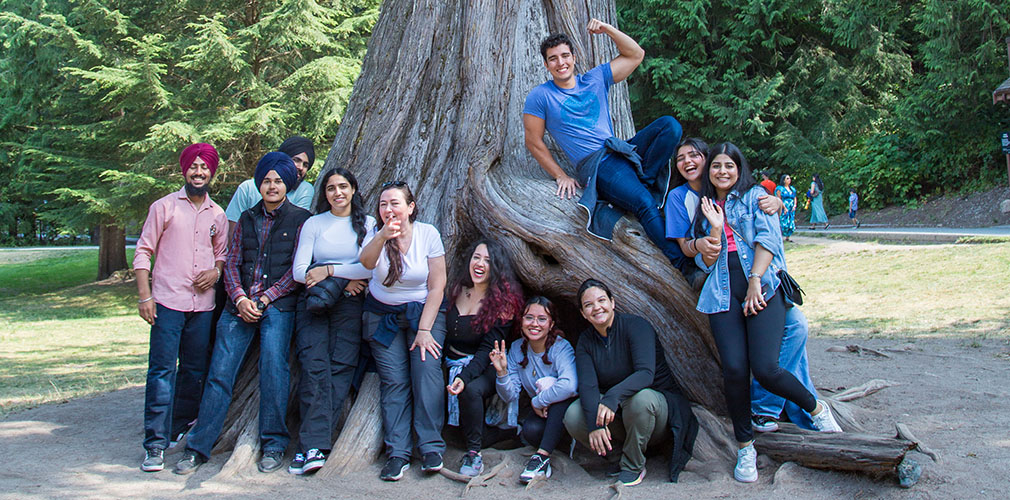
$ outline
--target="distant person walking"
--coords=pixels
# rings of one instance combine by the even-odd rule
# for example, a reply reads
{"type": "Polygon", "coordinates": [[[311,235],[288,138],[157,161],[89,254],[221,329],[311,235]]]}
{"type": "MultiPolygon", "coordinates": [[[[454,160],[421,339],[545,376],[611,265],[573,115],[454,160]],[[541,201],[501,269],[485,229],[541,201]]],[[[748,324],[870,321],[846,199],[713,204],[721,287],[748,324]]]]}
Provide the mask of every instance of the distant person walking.
{"type": "Polygon", "coordinates": [[[823,206],[823,196],[824,186],[818,174],[814,174],[809,190],[807,191],[807,195],[810,200],[811,212],[809,221],[811,225],[810,229],[815,229],[815,225],[823,223],[826,230],[829,226],[828,219],[823,206]]]}
{"type": "Polygon", "coordinates": [[[790,238],[795,230],[795,216],[797,205],[797,194],[795,188],[791,186],[791,176],[784,174],[780,177],[780,184],[774,191],[775,196],[782,200],[784,207],[780,214],[780,224],[784,241],[791,242],[790,238]]]}
{"type": "Polygon", "coordinates": [[[857,215],[858,206],[858,202],[859,198],[855,188],[850,188],[849,203],[849,217],[852,222],[857,229],[860,225],[857,215]]]}

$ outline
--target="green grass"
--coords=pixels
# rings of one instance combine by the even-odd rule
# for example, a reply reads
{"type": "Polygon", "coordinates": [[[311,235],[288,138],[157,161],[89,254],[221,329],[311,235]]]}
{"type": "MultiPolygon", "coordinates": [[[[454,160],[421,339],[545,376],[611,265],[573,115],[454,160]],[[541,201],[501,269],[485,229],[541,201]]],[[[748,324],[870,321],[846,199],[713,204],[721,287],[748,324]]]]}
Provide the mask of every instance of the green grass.
{"type": "MultiPolygon", "coordinates": [[[[98,271],[98,250],[30,250],[26,251],[10,250],[0,250],[0,297],[25,294],[42,294],[94,281],[98,271]]],[[[127,261],[132,263],[133,249],[127,249],[127,261]]]]}
{"type": "Polygon", "coordinates": [[[5,255],[6,262],[0,263],[0,290],[4,291],[0,300],[0,417],[16,410],[144,383],[146,368],[149,327],[136,314],[136,287],[133,282],[109,284],[76,284],[93,280],[96,270],[97,252],[81,250],[58,258],[46,252],[43,258],[25,262],[5,255]],[[18,270],[47,284],[26,285],[19,275],[18,270]],[[92,262],[88,263],[80,254],[90,254],[92,262]]]}
{"type": "Polygon", "coordinates": [[[810,322],[812,335],[829,335],[902,338],[922,336],[1010,337],[1010,274],[1010,242],[981,245],[893,245],[866,243],[826,241],[824,244],[790,246],[787,255],[789,269],[807,294],[802,309],[810,322]]]}

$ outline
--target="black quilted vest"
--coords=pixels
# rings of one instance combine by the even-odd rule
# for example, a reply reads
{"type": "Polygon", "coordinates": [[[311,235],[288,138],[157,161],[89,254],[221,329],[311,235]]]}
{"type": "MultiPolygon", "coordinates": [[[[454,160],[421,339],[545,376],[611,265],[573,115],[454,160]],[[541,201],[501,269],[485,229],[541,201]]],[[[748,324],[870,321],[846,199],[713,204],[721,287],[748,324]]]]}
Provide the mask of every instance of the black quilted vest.
{"type": "MultiPolygon", "coordinates": [[[[265,242],[259,242],[259,232],[265,217],[262,200],[241,214],[239,222],[241,228],[242,260],[239,266],[242,287],[247,292],[251,289],[254,279],[253,273],[260,255],[265,259],[263,268],[265,283],[264,290],[272,286],[291,269],[297,242],[296,238],[300,227],[312,214],[287,200],[275,210],[275,219],[265,242]]],[[[271,302],[270,306],[282,311],[295,311],[297,294],[296,290],[271,302]]],[[[232,302],[228,301],[227,305],[230,312],[236,313],[237,310],[232,302]]]]}

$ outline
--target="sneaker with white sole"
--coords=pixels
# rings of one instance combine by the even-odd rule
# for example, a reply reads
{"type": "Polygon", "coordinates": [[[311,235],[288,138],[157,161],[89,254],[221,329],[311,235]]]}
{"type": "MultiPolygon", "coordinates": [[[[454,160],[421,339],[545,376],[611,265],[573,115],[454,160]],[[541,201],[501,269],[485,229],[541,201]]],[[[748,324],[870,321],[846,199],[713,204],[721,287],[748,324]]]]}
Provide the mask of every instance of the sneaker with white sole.
{"type": "Polygon", "coordinates": [[[385,464],[380,472],[380,479],[386,481],[397,481],[402,478],[405,471],[409,469],[410,463],[408,460],[397,457],[390,457],[385,464]]]}
{"type": "Polygon", "coordinates": [[[305,459],[305,463],[303,467],[303,474],[310,474],[322,468],[325,464],[327,458],[324,452],[318,449],[310,449],[307,454],[305,459]]]}
{"type": "Polygon", "coordinates": [[[777,422],[774,418],[764,415],[753,415],[751,419],[752,423],[752,428],[757,432],[774,432],[778,430],[779,426],[777,422]]]}
{"type": "Polygon", "coordinates": [[[617,478],[617,482],[628,487],[640,484],[644,479],[647,470],[643,468],[641,471],[621,470],[617,478]]]}
{"type": "Polygon", "coordinates": [[[268,473],[273,472],[281,468],[283,464],[283,451],[264,451],[257,465],[258,470],[263,473],[268,473]]]}
{"type": "Polygon", "coordinates": [[[423,453],[422,460],[421,471],[428,473],[435,473],[440,471],[443,467],[443,459],[441,453],[436,452],[423,453]]]}
{"type": "Polygon", "coordinates": [[[737,462],[734,471],[734,477],[737,481],[750,483],[755,482],[758,478],[758,474],[756,462],[757,454],[752,442],[747,446],[738,450],[737,455],[737,462]]]}
{"type": "Polygon", "coordinates": [[[164,450],[157,448],[148,448],[146,452],[145,458],[140,468],[145,472],[156,472],[164,469],[164,450]]]}
{"type": "Polygon", "coordinates": [[[294,475],[302,475],[304,472],[305,460],[305,455],[301,453],[296,453],[294,457],[289,465],[288,472],[294,475]]]}
{"type": "Polygon", "coordinates": [[[835,419],[829,406],[826,401],[820,400],[818,402],[822,409],[821,412],[816,415],[811,415],[813,427],[820,432],[835,433],[843,432],[835,419]]]}
{"type": "Polygon", "coordinates": [[[462,457],[462,464],[459,470],[460,474],[471,477],[477,477],[483,470],[483,464],[482,457],[479,451],[470,450],[462,457]]]}
{"type": "Polygon", "coordinates": [[[528,483],[538,476],[543,476],[550,479],[552,473],[552,469],[550,463],[550,457],[546,457],[538,453],[534,453],[526,465],[520,476],[520,482],[524,484],[528,483]]]}

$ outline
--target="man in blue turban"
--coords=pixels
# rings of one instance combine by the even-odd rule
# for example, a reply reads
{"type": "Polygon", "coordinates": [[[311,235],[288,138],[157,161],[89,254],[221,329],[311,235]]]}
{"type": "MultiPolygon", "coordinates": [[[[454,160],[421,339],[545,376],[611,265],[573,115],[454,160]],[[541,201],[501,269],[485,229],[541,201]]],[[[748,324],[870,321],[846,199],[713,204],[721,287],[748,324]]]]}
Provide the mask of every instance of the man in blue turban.
{"type": "Polygon", "coordinates": [[[190,474],[206,462],[221,431],[231,399],[235,381],[250,343],[257,336],[260,341],[259,368],[260,399],[259,430],[263,454],[258,464],[260,472],[273,472],[282,466],[284,452],[290,439],[285,421],[290,385],[288,359],[294,325],[298,283],[292,277],[292,264],[300,228],[311,213],[287,200],[287,192],[298,184],[298,172],[291,157],[281,152],[270,152],[258,162],[253,181],[262,199],[251,208],[242,212],[230,241],[224,273],[225,289],[227,293],[226,311],[219,320],[210,366],[196,424],[189,435],[185,452],[174,468],[177,474],[190,474]]]}

